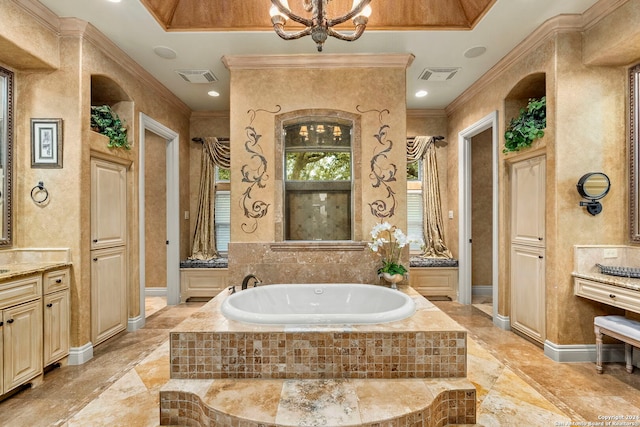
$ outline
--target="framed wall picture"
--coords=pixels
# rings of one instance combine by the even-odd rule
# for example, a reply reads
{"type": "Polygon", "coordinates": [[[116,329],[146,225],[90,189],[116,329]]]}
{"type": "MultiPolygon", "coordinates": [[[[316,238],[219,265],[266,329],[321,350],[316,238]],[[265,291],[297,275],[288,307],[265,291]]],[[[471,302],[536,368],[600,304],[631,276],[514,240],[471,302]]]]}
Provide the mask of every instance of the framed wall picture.
{"type": "Polygon", "coordinates": [[[31,119],[31,136],[32,148],[31,146],[32,159],[31,164],[32,168],[62,168],[62,119],[41,119],[31,119]]]}

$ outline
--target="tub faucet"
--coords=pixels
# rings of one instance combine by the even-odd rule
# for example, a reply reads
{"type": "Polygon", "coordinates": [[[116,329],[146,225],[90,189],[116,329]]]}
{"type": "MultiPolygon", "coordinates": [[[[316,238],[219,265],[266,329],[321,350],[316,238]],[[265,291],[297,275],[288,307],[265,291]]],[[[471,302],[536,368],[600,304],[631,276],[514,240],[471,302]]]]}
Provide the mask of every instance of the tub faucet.
{"type": "Polygon", "coordinates": [[[253,278],[254,283],[253,287],[255,287],[262,282],[255,275],[251,274],[250,274],[246,276],[245,277],[242,282],[241,289],[243,290],[247,289],[249,281],[253,278]]]}

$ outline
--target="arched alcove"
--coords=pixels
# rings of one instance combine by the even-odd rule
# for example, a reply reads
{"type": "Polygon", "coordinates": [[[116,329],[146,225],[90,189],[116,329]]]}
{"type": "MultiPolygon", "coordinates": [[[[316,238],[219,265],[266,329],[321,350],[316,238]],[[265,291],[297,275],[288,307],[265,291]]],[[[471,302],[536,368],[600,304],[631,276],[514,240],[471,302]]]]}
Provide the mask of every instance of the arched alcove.
{"type": "Polygon", "coordinates": [[[122,121],[127,129],[129,143],[132,144],[134,139],[134,103],[128,93],[115,81],[109,77],[104,75],[91,75],[91,106],[98,106],[109,105],[122,121]]]}
{"type": "Polygon", "coordinates": [[[91,106],[104,105],[108,105],[113,106],[113,105],[123,101],[131,101],[131,98],[121,86],[109,77],[102,75],[91,75],[91,106]]]}
{"type": "Polygon", "coordinates": [[[513,117],[517,116],[521,108],[525,108],[530,98],[540,98],[546,95],[546,73],[533,73],[523,78],[513,87],[504,100],[505,104],[505,123],[509,123],[513,117]]]}

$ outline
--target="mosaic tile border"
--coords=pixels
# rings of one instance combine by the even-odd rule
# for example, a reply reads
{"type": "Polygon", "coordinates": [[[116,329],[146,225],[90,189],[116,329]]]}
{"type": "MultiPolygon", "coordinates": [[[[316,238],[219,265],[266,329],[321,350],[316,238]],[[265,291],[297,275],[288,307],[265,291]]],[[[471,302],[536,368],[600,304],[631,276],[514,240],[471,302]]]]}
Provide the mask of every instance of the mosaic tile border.
{"type": "MultiPolygon", "coordinates": [[[[401,416],[372,423],[362,424],[362,427],[406,427],[410,426],[433,427],[440,427],[451,424],[476,424],[476,392],[473,388],[466,390],[445,390],[438,394],[432,402],[423,409],[401,416]]],[[[203,403],[199,396],[191,392],[179,391],[160,391],[160,425],[208,426],[225,427],[279,427],[281,425],[243,419],[212,408],[203,403]]]]}
{"type": "Polygon", "coordinates": [[[414,331],[382,332],[268,332],[264,333],[240,332],[171,332],[170,337],[170,374],[173,379],[261,378],[266,379],[384,378],[443,378],[466,377],[466,331],[414,331]]]}

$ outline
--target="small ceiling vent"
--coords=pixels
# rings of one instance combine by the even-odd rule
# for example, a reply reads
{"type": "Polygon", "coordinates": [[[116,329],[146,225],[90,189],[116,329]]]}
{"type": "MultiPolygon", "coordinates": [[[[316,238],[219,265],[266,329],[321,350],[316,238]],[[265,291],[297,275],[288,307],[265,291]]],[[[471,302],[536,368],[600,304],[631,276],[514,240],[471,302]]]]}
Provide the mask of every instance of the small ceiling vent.
{"type": "Polygon", "coordinates": [[[446,81],[452,79],[461,68],[459,67],[450,67],[446,68],[427,68],[423,71],[419,77],[420,80],[431,81],[446,81]]]}
{"type": "Polygon", "coordinates": [[[192,83],[209,83],[214,82],[218,80],[213,73],[209,70],[175,70],[185,81],[192,83]]]}

